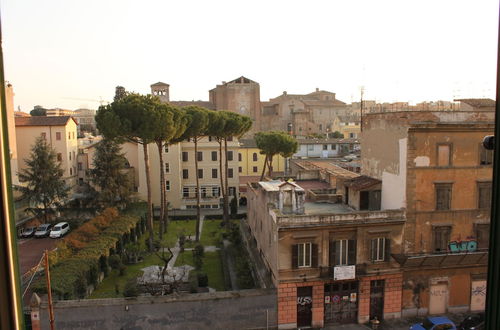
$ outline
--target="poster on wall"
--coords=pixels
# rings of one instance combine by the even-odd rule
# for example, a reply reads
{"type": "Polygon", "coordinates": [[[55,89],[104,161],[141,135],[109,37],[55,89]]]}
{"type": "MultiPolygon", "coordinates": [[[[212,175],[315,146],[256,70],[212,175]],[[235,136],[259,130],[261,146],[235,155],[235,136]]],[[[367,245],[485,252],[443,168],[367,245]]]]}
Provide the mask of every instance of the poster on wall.
{"type": "Polygon", "coordinates": [[[326,297],[325,295],[325,304],[329,304],[330,303],[330,299],[331,297],[327,295],[326,297]]]}
{"type": "Polygon", "coordinates": [[[349,266],[335,266],[334,269],[334,280],[346,280],[355,279],[355,265],[351,265],[349,266]]]}

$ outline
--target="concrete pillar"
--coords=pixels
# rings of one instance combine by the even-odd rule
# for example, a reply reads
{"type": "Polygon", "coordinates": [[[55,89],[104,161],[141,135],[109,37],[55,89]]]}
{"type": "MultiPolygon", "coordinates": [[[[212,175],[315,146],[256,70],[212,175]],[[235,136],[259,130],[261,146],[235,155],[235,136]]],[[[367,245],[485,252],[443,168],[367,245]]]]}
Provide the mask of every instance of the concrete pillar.
{"type": "Polygon", "coordinates": [[[32,330],[39,330],[41,329],[40,320],[40,312],[41,298],[35,293],[33,293],[33,294],[30,301],[31,312],[31,316],[32,330]]]}

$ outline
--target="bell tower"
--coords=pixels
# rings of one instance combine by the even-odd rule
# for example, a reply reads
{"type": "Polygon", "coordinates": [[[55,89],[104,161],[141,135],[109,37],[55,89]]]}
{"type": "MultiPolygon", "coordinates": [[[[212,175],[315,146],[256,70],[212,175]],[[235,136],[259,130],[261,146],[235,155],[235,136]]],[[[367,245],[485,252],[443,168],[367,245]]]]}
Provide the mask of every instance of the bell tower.
{"type": "Polygon", "coordinates": [[[169,84],[167,84],[162,82],[158,82],[156,83],[151,85],[151,91],[152,95],[157,96],[159,97],[162,102],[169,102],[169,84]]]}

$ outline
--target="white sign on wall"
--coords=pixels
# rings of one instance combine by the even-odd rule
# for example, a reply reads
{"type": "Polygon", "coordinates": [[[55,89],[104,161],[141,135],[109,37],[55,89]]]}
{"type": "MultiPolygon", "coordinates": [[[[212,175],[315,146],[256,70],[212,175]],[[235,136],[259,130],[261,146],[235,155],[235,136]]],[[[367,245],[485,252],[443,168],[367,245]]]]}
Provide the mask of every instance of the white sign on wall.
{"type": "Polygon", "coordinates": [[[355,279],[355,265],[351,265],[349,266],[335,266],[334,269],[334,280],[346,280],[355,279]]]}

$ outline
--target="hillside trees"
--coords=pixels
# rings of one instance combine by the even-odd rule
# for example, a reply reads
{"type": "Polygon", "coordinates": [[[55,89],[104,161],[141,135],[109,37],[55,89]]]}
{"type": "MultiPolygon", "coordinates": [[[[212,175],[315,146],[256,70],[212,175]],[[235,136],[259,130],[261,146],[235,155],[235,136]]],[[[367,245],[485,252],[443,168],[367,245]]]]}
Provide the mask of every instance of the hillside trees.
{"type": "Polygon", "coordinates": [[[259,132],[255,134],[255,140],[258,148],[260,149],[260,153],[265,155],[265,159],[262,174],[260,180],[263,180],[265,172],[267,166],[269,176],[272,176],[272,169],[273,157],[278,154],[285,158],[289,157],[296,153],[298,148],[298,144],[296,140],[291,136],[284,132],[278,131],[270,131],[268,132],[259,132]]]}
{"type": "Polygon", "coordinates": [[[64,172],[60,164],[57,160],[57,155],[53,148],[43,138],[39,137],[35,142],[31,150],[30,157],[24,160],[27,167],[19,172],[19,180],[24,184],[16,188],[22,193],[22,198],[27,200],[30,206],[26,211],[42,219],[47,224],[49,215],[56,209],[61,206],[61,202],[67,197],[69,188],[65,183],[63,179],[64,172]]]}

